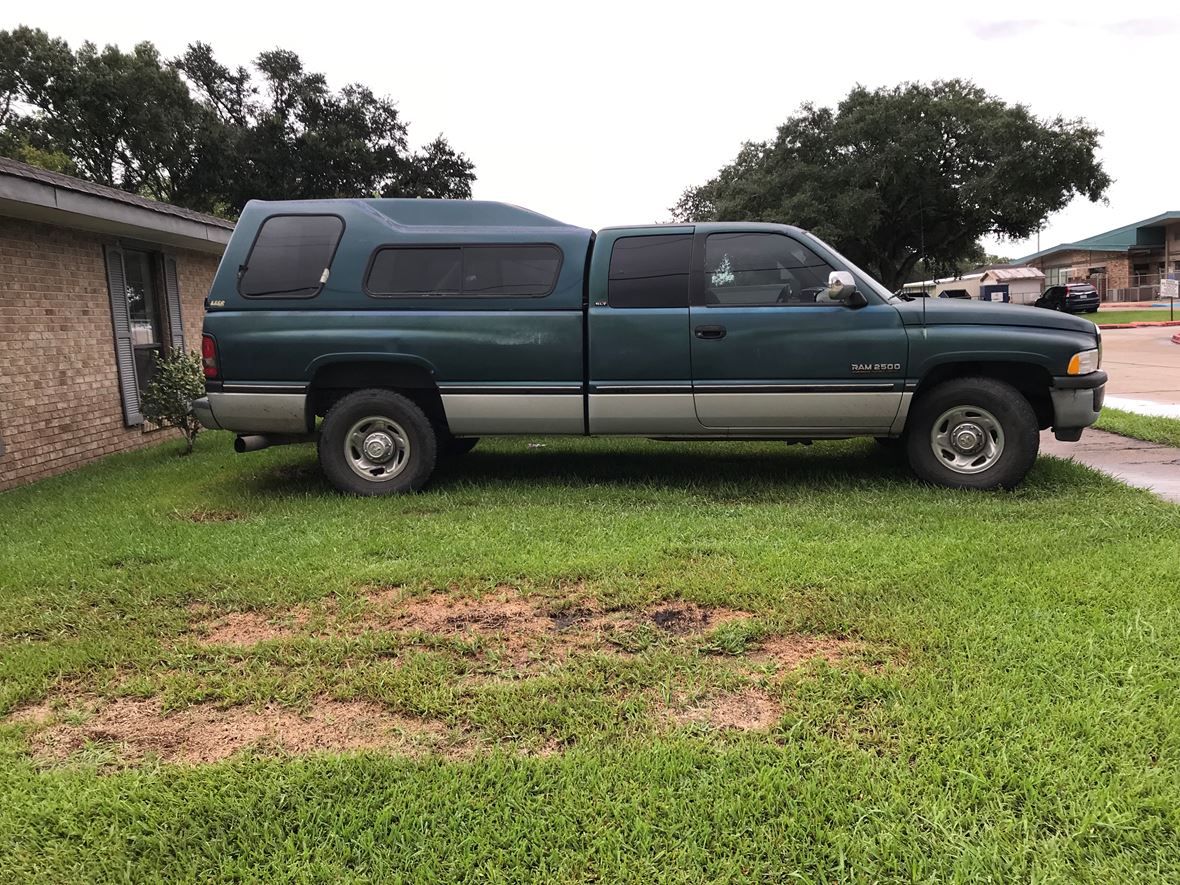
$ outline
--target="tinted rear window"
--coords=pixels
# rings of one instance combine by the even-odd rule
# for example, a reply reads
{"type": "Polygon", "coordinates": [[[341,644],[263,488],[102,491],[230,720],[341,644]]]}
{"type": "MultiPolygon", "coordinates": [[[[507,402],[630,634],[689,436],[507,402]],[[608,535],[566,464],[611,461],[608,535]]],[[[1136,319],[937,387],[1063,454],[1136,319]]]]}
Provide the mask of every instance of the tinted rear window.
{"type": "Polygon", "coordinates": [[[688,307],[688,284],[692,247],[692,235],[686,234],[627,237],[619,238],[613,246],[608,278],[608,304],[613,308],[663,308],[688,307]]]}
{"type": "Polygon", "coordinates": [[[239,290],[244,297],[310,297],[318,293],[322,287],[345,225],[338,216],[276,216],[266,219],[260,229],[240,275],[239,290]]]}
{"type": "Polygon", "coordinates": [[[391,247],[380,249],[373,258],[366,282],[366,290],[373,295],[452,295],[468,297],[537,297],[547,295],[553,290],[563,257],[556,245],[470,245],[434,248],[424,247],[391,247]]]}

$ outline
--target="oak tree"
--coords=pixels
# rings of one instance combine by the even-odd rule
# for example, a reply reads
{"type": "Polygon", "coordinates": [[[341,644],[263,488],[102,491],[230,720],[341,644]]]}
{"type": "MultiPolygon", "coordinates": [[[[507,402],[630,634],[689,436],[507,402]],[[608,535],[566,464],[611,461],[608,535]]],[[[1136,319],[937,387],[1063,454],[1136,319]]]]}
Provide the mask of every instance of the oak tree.
{"type": "Polygon", "coordinates": [[[891,290],[902,286],[921,260],[927,268],[956,268],[979,252],[981,236],[1022,239],[1034,234],[1050,216],[1079,195],[1098,202],[1112,182],[1096,156],[1101,132],[1080,119],[1039,119],[1025,105],[1008,104],[966,80],[951,80],[870,90],[859,85],[833,109],[807,104],[780,126],[774,140],[745,143],[736,158],[707,183],[687,189],[671,212],[679,220],[750,220],[788,223],[809,229],[866,268],[891,290]]]}

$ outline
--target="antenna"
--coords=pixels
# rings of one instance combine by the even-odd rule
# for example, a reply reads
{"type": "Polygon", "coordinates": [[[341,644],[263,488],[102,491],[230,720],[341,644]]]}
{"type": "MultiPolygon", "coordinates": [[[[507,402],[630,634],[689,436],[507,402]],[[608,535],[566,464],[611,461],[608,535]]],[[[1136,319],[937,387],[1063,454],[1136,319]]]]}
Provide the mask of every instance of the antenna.
{"type": "MultiPolygon", "coordinates": [[[[924,199],[922,193],[919,193],[920,209],[920,260],[923,266],[923,275],[929,275],[930,271],[925,249],[924,226],[924,199]]],[[[926,304],[929,299],[924,280],[923,285],[922,311],[923,315],[922,320],[923,328],[926,324],[926,304]]]]}

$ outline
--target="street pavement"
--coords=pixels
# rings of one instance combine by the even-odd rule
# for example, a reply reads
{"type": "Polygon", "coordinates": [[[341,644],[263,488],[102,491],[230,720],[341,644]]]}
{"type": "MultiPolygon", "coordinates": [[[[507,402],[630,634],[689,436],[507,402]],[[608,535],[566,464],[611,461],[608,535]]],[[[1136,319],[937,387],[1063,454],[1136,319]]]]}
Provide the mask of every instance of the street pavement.
{"type": "MultiPolygon", "coordinates": [[[[1103,368],[1109,375],[1105,405],[1142,414],[1180,418],[1180,346],[1172,342],[1175,326],[1103,330],[1103,368]]],[[[1084,431],[1082,440],[1076,443],[1057,442],[1049,430],[1041,434],[1041,450],[1043,454],[1072,459],[1116,478],[1130,485],[1151,490],[1164,499],[1180,503],[1180,449],[1141,441],[1090,428],[1084,431]]]]}
{"type": "Polygon", "coordinates": [[[1102,367],[1109,375],[1105,402],[1112,407],[1141,413],[1180,418],[1180,346],[1171,341],[1178,327],[1142,327],[1127,329],[1107,329],[1102,332],[1103,354],[1102,367]]]}

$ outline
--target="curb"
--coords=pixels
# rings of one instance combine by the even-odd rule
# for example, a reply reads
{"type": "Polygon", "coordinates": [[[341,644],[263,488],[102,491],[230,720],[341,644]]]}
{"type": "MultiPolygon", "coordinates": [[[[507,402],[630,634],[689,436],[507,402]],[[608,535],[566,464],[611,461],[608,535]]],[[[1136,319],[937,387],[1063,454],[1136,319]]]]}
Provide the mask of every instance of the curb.
{"type": "Polygon", "coordinates": [[[1139,328],[1146,327],[1169,327],[1180,326],[1180,319],[1173,321],[1140,321],[1128,323],[1106,323],[1098,324],[1099,329],[1139,328]]]}
{"type": "Polygon", "coordinates": [[[1173,335],[1171,340],[1175,344],[1180,345],[1180,333],[1178,333],[1173,335]]]}

